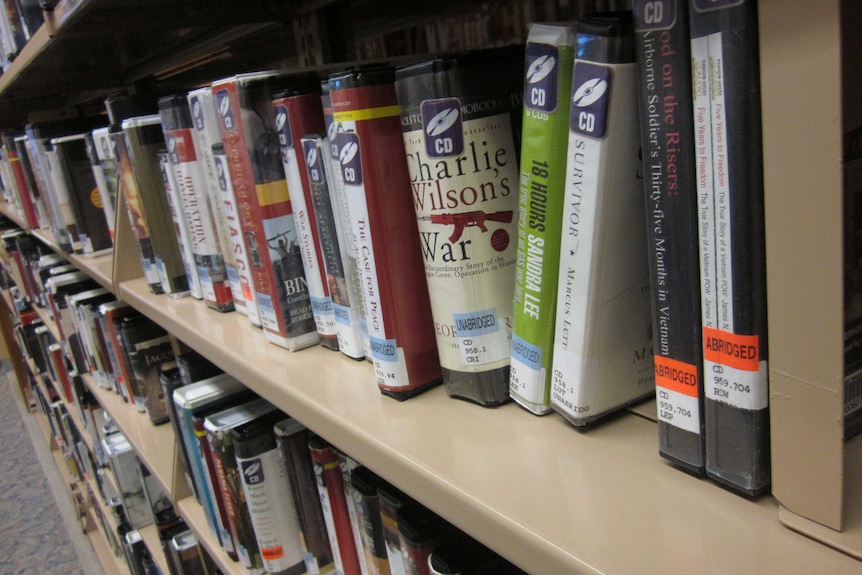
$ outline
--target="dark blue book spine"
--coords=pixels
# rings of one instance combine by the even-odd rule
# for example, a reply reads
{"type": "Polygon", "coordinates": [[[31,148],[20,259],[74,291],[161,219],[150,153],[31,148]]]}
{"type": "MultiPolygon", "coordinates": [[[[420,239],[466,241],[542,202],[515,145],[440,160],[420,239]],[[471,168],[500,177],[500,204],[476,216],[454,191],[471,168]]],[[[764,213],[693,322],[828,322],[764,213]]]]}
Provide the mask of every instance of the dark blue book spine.
{"type": "Polygon", "coordinates": [[[705,471],[703,384],[703,361],[700,295],[694,287],[699,285],[698,217],[691,84],[691,59],[687,2],[674,0],[659,2],[635,0],[633,6],[639,74],[642,146],[653,321],[653,344],[660,455],[697,474],[705,471]]]}
{"type": "Polygon", "coordinates": [[[704,315],[704,356],[707,459],[707,474],[718,482],[748,496],[755,496],[769,489],[770,477],[765,249],[760,85],[757,4],[751,0],[690,0],[690,20],[695,124],[710,135],[707,142],[696,153],[696,164],[707,166],[697,177],[711,178],[714,216],[708,240],[712,240],[714,309],[704,315]]]}

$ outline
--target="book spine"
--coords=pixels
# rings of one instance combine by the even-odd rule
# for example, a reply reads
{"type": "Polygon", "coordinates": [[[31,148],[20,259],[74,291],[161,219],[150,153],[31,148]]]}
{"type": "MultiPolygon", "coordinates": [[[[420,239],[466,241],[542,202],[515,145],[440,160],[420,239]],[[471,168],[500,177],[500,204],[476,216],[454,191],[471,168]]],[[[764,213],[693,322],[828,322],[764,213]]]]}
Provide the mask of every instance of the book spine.
{"type": "Polygon", "coordinates": [[[377,384],[382,393],[400,399],[406,399],[441,382],[441,375],[427,286],[425,279],[415,213],[411,202],[404,192],[410,185],[406,161],[392,161],[393,157],[405,157],[393,76],[385,71],[383,79],[370,85],[356,86],[355,71],[341,77],[330,77],[330,92],[333,108],[333,121],[337,126],[336,146],[354,234],[361,253],[361,271],[367,323],[377,384]],[[400,270],[396,275],[388,271],[400,270]]]}
{"type": "Polygon", "coordinates": [[[122,369],[122,363],[117,355],[117,351],[111,338],[109,323],[107,319],[100,309],[97,319],[107,358],[107,362],[110,366],[110,373],[111,387],[128,403],[132,403],[133,399],[129,394],[123,374],[122,369]]]}
{"type": "Polygon", "coordinates": [[[150,340],[135,342],[133,351],[129,355],[135,375],[143,387],[146,399],[144,405],[151,423],[157,425],[168,422],[168,413],[165,398],[159,378],[161,374],[161,364],[174,360],[174,354],[169,336],[165,336],[150,340]]]}
{"type": "Polygon", "coordinates": [[[366,468],[361,468],[353,471],[351,475],[351,486],[360,533],[361,544],[369,574],[374,575],[391,575],[378,494],[378,487],[386,483],[366,468]]]}
{"type": "Polygon", "coordinates": [[[116,375],[118,367],[116,359],[112,354],[112,349],[109,345],[105,325],[99,312],[98,301],[89,306],[87,320],[94,337],[96,346],[103,366],[106,387],[119,394],[129,401],[125,396],[126,390],[120,388],[116,375]]]}
{"type": "Polygon", "coordinates": [[[359,323],[358,328],[361,334],[363,351],[367,362],[372,360],[371,344],[367,327],[365,298],[362,281],[360,245],[353,226],[348,197],[346,193],[336,142],[337,125],[333,120],[333,112],[328,81],[323,81],[322,86],[324,90],[321,97],[327,136],[328,149],[324,151],[326,170],[333,205],[340,217],[336,220],[339,238],[343,240],[345,245],[345,254],[343,260],[349,293],[351,294],[351,311],[355,311],[359,323]]]}
{"type": "Polygon", "coordinates": [[[46,178],[49,183],[47,187],[48,203],[53,205],[55,210],[55,236],[59,238],[65,237],[71,246],[70,253],[82,253],[82,248],[79,236],[79,226],[71,203],[69,187],[68,183],[64,177],[56,147],[49,140],[36,145],[41,148],[44,160],[43,166],[46,170],[46,178]]]}
{"type": "Polygon", "coordinates": [[[62,205],[65,189],[55,190],[55,183],[49,159],[48,151],[50,144],[42,135],[42,131],[38,126],[28,125],[25,129],[26,134],[16,139],[19,153],[19,157],[28,157],[25,166],[25,174],[30,181],[31,187],[39,216],[40,225],[43,229],[50,230],[58,244],[70,253],[75,251],[74,240],[69,229],[62,205]]]}
{"type": "Polygon", "coordinates": [[[862,306],[860,302],[862,298],[862,276],[858,262],[862,261],[862,244],[859,240],[860,222],[856,215],[859,211],[862,186],[862,127],[858,127],[845,133],[844,138],[844,240],[845,287],[844,302],[844,416],[845,441],[862,432],[862,306]]]}
{"type": "MultiPolygon", "coordinates": [[[[356,302],[362,295],[351,289],[353,286],[347,281],[346,262],[349,258],[343,237],[344,233],[343,216],[339,211],[341,206],[330,187],[331,160],[327,156],[332,153],[328,139],[315,136],[302,138],[301,143],[306,165],[309,184],[320,244],[323,267],[332,307],[339,350],[352,359],[364,359],[363,339],[356,302]]],[[[355,258],[352,263],[355,267],[355,258]]]]}
{"type": "Polygon", "coordinates": [[[578,36],[579,49],[573,71],[565,205],[559,269],[558,296],[553,363],[552,405],[575,426],[587,425],[604,415],[655,393],[653,370],[651,317],[643,187],[637,102],[636,69],[628,16],[579,21],[578,36]]]}
{"type": "Polygon", "coordinates": [[[67,404],[71,404],[76,402],[76,400],[71,384],[64,354],[60,345],[55,343],[47,347],[53,367],[54,372],[56,373],[67,404]]]}
{"type": "Polygon", "coordinates": [[[146,222],[153,251],[156,269],[158,273],[163,292],[176,299],[188,295],[188,281],[171,219],[170,211],[158,161],[157,153],[164,147],[164,138],[158,116],[148,116],[128,120],[123,123],[123,131],[134,177],[137,183],[137,199],[140,203],[140,209],[146,222]]]}
{"type": "Polygon", "coordinates": [[[359,463],[342,451],[336,450],[336,454],[339,459],[339,466],[342,476],[342,484],[351,531],[361,572],[364,575],[370,575],[371,572],[368,564],[368,558],[363,550],[362,529],[357,508],[357,502],[355,493],[352,486],[352,475],[355,470],[359,468],[359,463]]]}
{"type": "Polygon", "coordinates": [[[255,536],[238,472],[236,457],[230,431],[221,430],[215,431],[207,429],[206,434],[216,472],[217,486],[221,491],[230,524],[231,531],[240,561],[249,570],[261,569],[263,565],[262,560],[255,536]]]}
{"type": "Polygon", "coordinates": [[[291,494],[290,480],[284,463],[280,457],[271,428],[267,437],[254,437],[244,441],[234,436],[238,473],[248,506],[250,517],[264,566],[268,573],[283,573],[287,575],[298,575],[305,572],[304,558],[300,545],[300,531],[291,494]]]}
{"type": "Polygon", "coordinates": [[[116,208],[116,162],[114,158],[106,128],[100,130],[96,130],[86,136],[87,151],[96,184],[99,191],[99,199],[108,228],[110,239],[113,244],[115,236],[116,208]]]}
{"type": "Polygon", "coordinates": [[[173,399],[174,391],[185,384],[181,376],[177,356],[174,361],[160,365],[159,382],[167,407],[168,418],[178,445],[178,449],[183,461],[182,471],[192,495],[197,498],[197,488],[191,474],[192,465],[188,457],[186,446],[181,434],[176,404],[173,399]]]}
{"type": "Polygon", "coordinates": [[[406,569],[401,546],[400,535],[398,524],[398,510],[403,504],[404,495],[391,486],[387,485],[378,488],[378,502],[383,530],[383,534],[391,575],[406,575],[406,569]]]}
{"type": "Polygon", "coordinates": [[[309,449],[314,467],[320,501],[331,545],[336,572],[345,575],[361,575],[361,569],[354,540],[344,493],[343,480],[339,459],[333,447],[313,437],[309,443],[309,449]]]}
{"type": "Polygon", "coordinates": [[[508,51],[500,54],[493,67],[477,55],[438,59],[397,69],[396,78],[409,177],[445,388],[449,395],[492,408],[508,401],[517,223],[518,148],[515,136],[520,125],[521,61],[508,51]]]}
{"type": "Polygon", "coordinates": [[[75,320],[75,311],[68,303],[68,298],[64,295],[57,299],[57,307],[59,311],[59,319],[58,326],[62,325],[61,338],[61,342],[67,355],[72,362],[76,369],[82,373],[88,371],[88,367],[81,344],[80,336],[77,331],[75,320]]]}
{"type": "Polygon", "coordinates": [[[328,285],[323,266],[319,234],[316,222],[316,212],[308,179],[306,162],[301,146],[301,137],[306,134],[319,132],[324,128],[322,110],[319,94],[305,94],[293,96],[276,98],[272,102],[280,151],[297,230],[297,239],[317,330],[321,345],[330,349],[338,350],[335,320],[328,285]]]}
{"type": "Polygon", "coordinates": [[[118,164],[119,189],[124,195],[126,201],[127,213],[136,242],[145,278],[151,291],[157,294],[163,293],[150,235],[149,227],[143,213],[138,186],[123,132],[117,131],[111,134],[114,149],[118,164]]]}
{"type": "Polygon", "coordinates": [[[17,192],[16,196],[24,213],[28,226],[32,228],[39,228],[39,222],[32,194],[26,180],[24,169],[19,153],[13,141],[6,140],[6,152],[15,187],[17,192]]]}
{"type": "Polygon", "coordinates": [[[509,394],[516,402],[535,414],[544,414],[552,411],[550,396],[553,349],[566,165],[571,88],[575,33],[571,25],[532,24],[526,47],[523,124],[518,215],[518,247],[515,272],[513,335],[509,394]]]}
{"type": "Polygon", "coordinates": [[[108,342],[117,358],[117,372],[118,381],[124,389],[129,402],[136,405],[143,402],[143,395],[137,386],[132,374],[123,342],[121,336],[120,326],[122,322],[122,317],[134,313],[130,306],[125,306],[118,309],[112,308],[100,310],[100,314],[104,317],[108,342]]]}
{"type": "Polygon", "coordinates": [[[231,224],[228,220],[217,177],[213,146],[222,143],[218,128],[212,96],[211,87],[205,87],[187,93],[187,104],[191,113],[192,136],[198,155],[198,164],[204,178],[203,191],[212,215],[233,303],[234,309],[244,315],[248,315],[245,299],[238,274],[236,257],[232,248],[233,244],[231,233],[231,224]]]}
{"type": "Polygon", "coordinates": [[[196,299],[203,299],[203,291],[192,247],[192,241],[186,219],[183,212],[182,200],[179,193],[179,185],[176,180],[174,172],[171,166],[167,151],[157,153],[163,182],[179,247],[189,286],[190,295],[196,299]]]}
{"type": "Polygon", "coordinates": [[[76,222],[79,240],[84,254],[92,254],[110,249],[113,245],[101,198],[87,152],[86,135],[79,138],[55,141],[54,145],[58,156],[62,176],[68,187],[70,205],[76,222]]]}
{"type": "Polygon", "coordinates": [[[333,568],[333,556],[316,481],[314,467],[309,450],[310,431],[296,421],[289,420],[275,425],[274,430],[279,451],[290,479],[291,494],[296,510],[300,528],[306,568],[308,575],[317,575],[330,572],[333,568]]]}
{"type": "Polygon", "coordinates": [[[2,196],[5,201],[20,210],[20,201],[17,196],[17,191],[9,160],[7,144],[8,136],[8,132],[0,131],[0,186],[2,186],[2,196]]]}
{"type": "MultiPolygon", "coordinates": [[[[92,304],[85,302],[79,302],[74,305],[79,337],[88,364],[89,370],[96,382],[101,386],[107,389],[112,389],[108,375],[109,370],[106,358],[106,351],[101,344],[96,317],[96,312],[92,304]]],[[[114,297],[105,293],[102,297],[114,297]]]]}
{"type": "Polygon", "coordinates": [[[705,471],[703,399],[703,356],[701,330],[700,292],[690,288],[700,284],[698,221],[698,202],[691,83],[691,54],[689,37],[687,1],[668,0],[658,10],[654,3],[638,0],[633,7],[635,21],[643,161],[652,304],[655,375],[660,455],[698,474],[705,471]]]}
{"type": "Polygon", "coordinates": [[[254,105],[266,106],[266,114],[271,115],[271,98],[265,91],[246,86],[241,98],[237,79],[213,84],[213,93],[219,113],[219,124],[237,203],[262,325],[267,340],[286,349],[295,350],[314,345],[318,340],[298,249],[289,250],[287,246],[296,244],[296,229],[280,158],[269,148],[257,150],[256,145],[266,145],[266,138],[274,138],[272,126],[258,115],[254,105]]]}
{"type": "Polygon", "coordinates": [[[218,474],[215,461],[208,441],[203,419],[195,416],[192,412],[179,407],[178,414],[184,421],[184,430],[189,434],[187,446],[190,458],[196,465],[193,475],[197,482],[199,493],[203,494],[203,500],[199,499],[207,515],[207,521],[212,531],[217,537],[226,553],[235,561],[239,559],[238,548],[230,529],[230,520],[218,481],[218,474]]]}
{"type": "Polygon", "coordinates": [[[710,171],[713,202],[714,313],[703,326],[704,349],[707,473],[713,479],[746,495],[754,496],[767,491],[770,484],[768,373],[762,147],[760,105],[757,4],[749,0],[720,3],[691,0],[690,23],[695,99],[695,123],[701,117],[703,130],[711,136],[704,146],[710,148],[711,159],[702,171],[710,171]]]}
{"type": "Polygon", "coordinates": [[[213,146],[213,158],[216,183],[223,209],[225,220],[229,228],[230,243],[234,257],[237,280],[235,288],[232,283],[232,292],[237,303],[240,299],[245,303],[236,309],[247,316],[252,325],[258,327],[262,326],[254,287],[250,273],[251,267],[242,232],[237,200],[231,181],[228,162],[223,145],[219,143],[213,146]]]}
{"type": "Polygon", "coordinates": [[[227,276],[221,244],[209,195],[206,191],[206,181],[200,167],[200,152],[195,145],[193,126],[186,98],[181,96],[162,98],[159,103],[161,123],[171,168],[176,182],[184,216],[187,225],[204,300],[209,308],[222,312],[233,311],[233,301],[227,276]]]}

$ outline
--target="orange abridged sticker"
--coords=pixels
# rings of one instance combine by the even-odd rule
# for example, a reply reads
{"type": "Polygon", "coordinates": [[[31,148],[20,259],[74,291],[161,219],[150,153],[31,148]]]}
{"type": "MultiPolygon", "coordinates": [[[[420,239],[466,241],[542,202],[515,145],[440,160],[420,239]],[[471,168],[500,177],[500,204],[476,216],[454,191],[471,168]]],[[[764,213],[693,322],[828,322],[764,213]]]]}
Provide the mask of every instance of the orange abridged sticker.
{"type": "Polygon", "coordinates": [[[698,380],[697,367],[693,365],[666,357],[658,356],[654,356],[655,370],[655,377],[656,385],[663,388],[692,397],[698,397],[698,380]]]}
{"type": "Polygon", "coordinates": [[[260,548],[261,556],[263,559],[272,561],[284,557],[284,551],[282,546],[276,546],[278,547],[264,548],[260,548]]]}
{"type": "Polygon", "coordinates": [[[102,200],[100,192],[98,188],[94,188],[90,194],[90,200],[93,205],[98,208],[103,208],[102,200]]]}
{"type": "Polygon", "coordinates": [[[755,372],[759,371],[759,336],[736,334],[727,332],[713,328],[703,327],[704,343],[704,358],[709,361],[737,369],[755,372]]]}

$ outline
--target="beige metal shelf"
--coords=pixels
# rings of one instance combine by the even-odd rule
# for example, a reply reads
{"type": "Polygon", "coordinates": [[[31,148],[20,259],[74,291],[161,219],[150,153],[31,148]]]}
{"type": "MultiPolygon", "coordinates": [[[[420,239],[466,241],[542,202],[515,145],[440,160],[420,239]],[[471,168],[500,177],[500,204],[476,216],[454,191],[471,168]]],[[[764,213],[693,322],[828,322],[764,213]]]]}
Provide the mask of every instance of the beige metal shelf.
{"type": "Polygon", "coordinates": [[[63,256],[80,270],[86,273],[102,286],[113,292],[114,288],[112,279],[113,269],[113,251],[110,250],[91,255],[81,254],[70,254],[61,249],[56,243],[52,234],[44,230],[32,230],[31,234],[38,238],[42,243],[49,247],[55,252],[63,256]]]}
{"type": "Polygon", "coordinates": [[[117,394],[98,385],[88,374],[83,378],[99,403],[110,415],[120,430],[127,438],[144,464],[151,472],[174,501],[187,495],[188,489],[181,472],[177,470],[176,463],[178,455],[173,430],[170,424],[152,425],[146,414],[138,412],[132,405],[127,403],[117,394]]]}
{"type": "Polygon", "coordinates": [[[531,573],[666,573],[670,571],[702,573],[758,572],[767,573],[858,573],[859,562],[783,527],[777,519],[777,504],[771,496],[752,502],[669,466],[658,456],[655,423],[629,413],[583,434],[556,416],[536,417],[511,404],[492,411],[449,398],[441,387],[402,403],[381,395],[376,387],[371,366],[318,347],[291,353],[265,342],[263,334],[239,314],[220,314],[189,298],[178,300],[151,294],[143,278],[120,283],[121,297],[273,403],[426,505],[531,573]]]}
{"type": "Polygon", "coordinates": [[[130,571],[128,565],[123,558],[115,555],[110,548],[100,527],[95,530],[88,532],[87,535],[103,569],[106,575],[129,575],[130,571]]]}
{"type": "Polygon", "coordinates": [[[77,268],[86,273],[103,287],[113,292],[114,288],[112,280],[113,260],[113,252],[108,252],[90,256],[79,254],[71,254],[67,255],[68,261],[76,266],[77,268]]]}
{"type": "Polygon", "coordinates": [[[203,509],[195,497],[191,496],[180,500],[176,504],[178,512],[190,528],[194,531],[199,542],[225,575],[248,575],[248,570],[239,562],[233,561],[223,549],[207,523],[203,509]]]}
{"type": "Polygon", "coordinates": [[[157,565],[162,573],[166,574],[170,573],[167,560],[165,557],[163,548],[159,537],[158,528],[154,523],[139,530],[146,546],[157,565]]]}
{"type": "Polygon", "coordinates": [[[0,202],[0,211],[21,228],[25,230],[29,229],[27,222],[26,217],[22,211],[12,204],[5,202],[0,202]]]}
{"type": "MultiPolygon", "coordinates": [[[[771,385],[775,494],[752,502],[672,468],[658,457],[655,424],[647,420],[653,407],[648,403],[631,412],[581,434],[556,415],[536,418],[513,405],[490,411],[449,399],[441,388],[400,404],[376,391],[370,366],[318,347],[291,354],[272,345],[239,314],[218,314],[198,302],[151,295],[144,282],[115,272],[119,295],[265,397],[445,517],[532,573],[858,573],[862,556],[862,439],[843,443],[840,416],[842,348],[841,209],[842,64],[850,56],[839,39],[847,12],[853,3],[836,0],[789,3],[763,0],[760,6],[763,73],[765,176],[768,250],[771,385]],[[813,522],[814,517],[842,532],[813,522]]],[[[6,118],[29,89],[28,110],[38,110],[45,98],[39,89],[70,83],[68,74],[53,78],[53,56],[68,39],[67,55],[88,51],[83,43],[104,47],[113,40],[88,34],[101,24],[92,16],[127,12],[123,25],[133,38],[139,31],[132,16],[152,8],[137,2],[133,8],[90,0],[74,11],[51,39],[44,26],[0,80],[6,118]]],[[[127,421],[136,450],[166,487],[187,486],[177,472],[176,443],[114,394],[104,390],[100,400],[127,421]]],[[[77,99],[99,101],[108,85],[116,87],[117,62],[107,67],[103,77],[87,76],[87,68],[57,57],[56,66],[86,73],[79,84],[91,90],[77,99]]],[[[172,489],[180,510],[208,548],[214,544],[198,504],[172,489]]],[[[156,76],[182,68],[177,62],[163,63],[148,54],[125,72],[156,76]]],[[[94,262],[71,256],[72,261],[110,288],[112,257],[94,262]]],[[[173,44],[194,54],[192,42],[173,44]]],[[[213,557],[225,557],[215,546],[213,557]]]]}

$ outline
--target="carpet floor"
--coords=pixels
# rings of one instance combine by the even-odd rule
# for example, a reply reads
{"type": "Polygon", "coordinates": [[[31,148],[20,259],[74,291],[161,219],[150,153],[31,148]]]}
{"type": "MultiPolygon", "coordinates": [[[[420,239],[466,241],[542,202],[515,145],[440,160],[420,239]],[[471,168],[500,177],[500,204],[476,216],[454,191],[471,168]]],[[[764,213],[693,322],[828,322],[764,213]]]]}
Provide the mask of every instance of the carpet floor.
{"type": "Polygon", "coordinates": [[[87,538],[83,533],[68,491],[50,453],[49,447],[33,415],[26,411],[7,361],[0,363],[0,575],[104,575],[87,538]]]}

